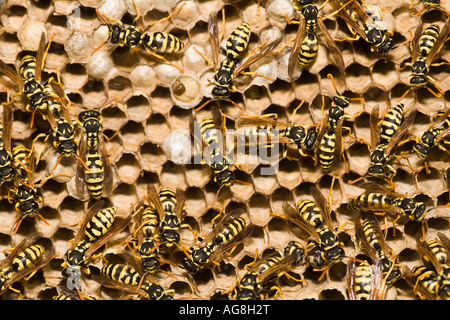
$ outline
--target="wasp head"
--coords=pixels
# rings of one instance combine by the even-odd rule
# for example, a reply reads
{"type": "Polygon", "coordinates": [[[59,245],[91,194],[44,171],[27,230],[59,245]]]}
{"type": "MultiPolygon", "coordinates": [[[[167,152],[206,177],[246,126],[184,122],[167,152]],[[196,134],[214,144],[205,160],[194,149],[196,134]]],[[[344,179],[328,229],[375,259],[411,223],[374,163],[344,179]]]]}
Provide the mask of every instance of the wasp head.
{"type": "Polygon", "coordinates": [[[425,157],[428,156],[429,152],[428,146],[427,148],[423,143],[415,143],[412,147],[414,151],[415,151],[417,155],[421,157],[425,157]]]}

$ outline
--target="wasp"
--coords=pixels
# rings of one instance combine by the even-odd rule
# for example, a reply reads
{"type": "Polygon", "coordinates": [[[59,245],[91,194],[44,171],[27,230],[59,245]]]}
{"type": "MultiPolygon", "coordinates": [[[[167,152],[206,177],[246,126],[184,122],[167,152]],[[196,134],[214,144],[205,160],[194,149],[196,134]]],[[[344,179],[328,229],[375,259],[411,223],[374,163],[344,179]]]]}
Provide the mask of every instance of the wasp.
{"type": "MultiPolygon", "coordinates": [[[[288,61],[288,73],[291,78],[297,66],[303,69],[310,65],[317,55],[319,46],[319,42],[318,38],[319,30],[323,37],[324,41],[334,60],[340,72],[344,73],[345,69],[345,65],[342,54],[340,50],[330,35],[323,21],[325,19],[319,16],[319,12],[327,2],[326,1],[319,7],[311,3],[314,1],[309,1],[300,8],[300,1],[294,1],[293,8],[301,12],[301,19],[297,22],[299,26],[297,34],[288,61]]],[[[334,14],[333,12],[330,16],[334,14]]],[[[289,23],[294,23],[290,21],[289,23]]]]}
{"type": "Polygon", "coordinates": [[[48,83],[54,82],[53,77],[44,82],[41,81],[41,72],[43,68],[46,55],[51,43],[51,39],[46,47],[46,39],[44,31],[41,36],[36,56],[29,55],[25,55],[21,60],[19,68],[19,72],[6,64],[2,61],[0,61],[0,72],[4,74],[8,77],[20,88],[20,92],[15,95],[11,100],[11,103],[14,99],[14,97],[20,94],[24,94],[27,96],[29,103],[26,107],[26,111],[34,113],[30,124],[33,125],[35,111],[39,110],[45,119],[45,114],[48,110],[48,103],[49,99],[60,99],[59,97],[51,93],[46,87],[48,83]]]}
{"type": "Polygon", "coordinates": [[[339,239],[332,222],[331,217],[331,210],[325,198],[317,187],[311,186],[309,190],[313,197],[314,201],[307,199],[300,199],[297,203],[296,209],[286,202],[282,206],[285,215],[271,214],[288,220],[304,230],[313,237],[314,241],[307,245],[308,255],[308,261],[312,261],[316,259],[314,255],[319,254],[321,262],[320,268],[324,268],[323,276],[326,270],[334,264],[339,262],[345,257],[344,244],[339,239]]]}
{"type": "MultiPolygon", "coordinates": [[[[212,45],[214,62],[213,64],[215,73],[214,78],[214,86],[212,93],[213,98],[207,101],[194,111],[198,111],[210,102],[216,100],[224,100],[231,103],[243,111],[244,109],[230,99],[231,93],[236,91],[233,81],[239,74],[256,75],[262,76],[268,78],[255,72],[244,72],[248,67],[272,52],[277,45],[281,42],[281,38],[270,41],[267,39],[257,47],[251,51],[245,58],[240,59],[241,54],[247,49],[249,43],[251,31],[249,22],[245,22],[241,24],[231,33],[226,42],[226,58],[220,63],[220,43],[222,34],[219,36],[217,21],[217,17],[215,13],[209,14],[208,30],[212,45]]],[[[200,55],[205,55],[197,51],[200,55]]]]}
{"type": "Polygon", "coordinates": [[[159,248],[156,239],[159,232],[159,215],[154,205],[144,205],[144,203],[139,203],[135,212],[135,224],[134,231],[136,235],[136,247],[139,253],[141,261],[141,267],[144,272],[153,273],[160,270],[161,262],[159,256],[159,248]]]}
{"type": "Polygon", "coordinates": [[[24,145],[21,144],[16,146],[12,149],[12,166],[14,167],[15,175],[14,188],[10,188],[8,191],[8,201],[12,204],[11,194],[15,194],[15,209],[20,214],[12,232],[13,236],[16,233],[23,219],[30,218],[39,217],[47,224],[49,224],[39,212],[39,203],[43,202],[43,197],[39,194],[38,185],[42,186],[49,179],[59,176],[64,176],[69,177],[69,175],[62,173],[60,174],[50,175],[38,181],[35,181],[34,176],[36,165],[36,159],[33,145],[31,150],[27,149],[24,145]]]}
{"type": "Polygon", "coordinates": [[[246,267],[250,267],[238,283],[236,293],[233,298],[236,300],[262,300],[264,296],[263,292],[275,290],[278,294],[282,295],[281,290],[275,285],[271,285],[275,281],[284,275],[289,279],[292,279],[298,282],[305,282],[304,280],[298,279],[288,273],[290,269],[300,266],[306,263],[305,258],[305,251],[302,245],[295,241],[291,241],[285,246],[283,256],[279,256],[276,252],[257,261],[256,260],[257,256],[255,256],[255,261],[246,267]]]}
{"type": "Polygon", "coordinates": [[[392,253],[392,251],[386,244],[381,228],[377,219],[373,214],[361,211],[359,216],[355,217],[354,221],[356,234],[359,241],[363,246],[363,247],[369,254],[373,261],[379,260],[381,264],[383,277],[386,279],[386,285],[390,286],[402,276],[401,271],[395,257],[392,253]]]}
{"type": "Polygon", "coordinates": [[[424,241],[417,236],[416,239],[418,250],[424,262],[429,261],[435,269],[437,277],[436,278],[435,299],[450,300],[450,265],[449,261],[450,247],[450,241],[447,236],[440,232],[438,232],[439,240],[424,241]]]}
{"type": "MultiPolygon", "coordinates": [[[[392,180],[397,171],[389,162],[395,157],[400,157],[392,153],[394,149],[399,143],[402,138],[414,121],[417,113],[415,109],[410,112],[405,116],[403,116],[403,104],[398,105],[389,109],[389,110],[380,122],[378,118],[379,110],[378,105],[372,109],[370,117],[371,136],[370,151],[370,161],[371,163],[365,176],[383,179],[390,184],[393,185],[392,180]],[[380,129],[379,136],[377,133],[378,126],[380,129]]],[[[352,183],[356,182],[358,180],[354,180],[352,183]]]]}
{"type": "Polygon", "coordinates": [[[436,24],[430,24],[423,32],[423,25],[421,21],[415,32],[411,48],[412,55],[411,62],[407,62],[405,66],[411,66],[411,74],[408,78],[411,87],[397,100],[400,101],[412,90],[416,90],[420,88],[425,88],[436,97],[440,97],[443,93],[436,83],[436,80],[429,75],[430,67],[433,66],[439,66],[447,62],[436,63],[432,63],[434,59],[439,52],[449,36],[450,31],[450,27],[448,23],[445,23],[442,29],[436,24]],[[437,93],[428,86],[428,82],[432,83],[439,92],[437,93]]]}
{"type": "Polygon", "coordinates": [[[161,188],[159,192],[157,192],[155,187],[149,184],[147,188],[147,194],[149,203],[154,206],[159,217],[159,233],[156,237],[158,242],[171,249],[173,246],[177,246],[185,251],[184,247],[180,245],[181,237],[179,233],[180,228],[188,227],[191,231],[193,229],[187,224],[182,224],[183,219],[185,212],[184,210],[185,206],[185,195],[183,191],[177,188],[175,193],[171,188],[165,187],[161,188]]]}
{"type": "MultiPolygon", "coordinates": [[[[450,12],[444,8],[442,7],[441,2],[440,0],[421,0],[422,5],[423,3],[423,8],[417,12],[413,14],[413,16],[417,16],[421,14],[425,11],[432,10],[439,10],[443,11],[449,15],[450,15],[450,12]]],[[[411,2],[410,9],[411,7],[412,9],[414,0],[412,0],[411,2]]]]}
{"type": "Polygon", "coordinates": [[[12,284],[24,278],[27,280],[33,276],[35,272],[48,263],[51,259],[55,257],[55,251],[54,247],[46,248],[40,244],[36,243],[43,237],[40,233],[35,232],[24,238],[0,264],[0,294],[5,293],[9,288],[17,293],[16,289],[11,288],[12,284]]]}
{"type": "Polygon", "coordinates": [[[13,118],[13,111],[12,107],[8,104],[3,104],[3,111],[2,120],[0,124],[0,184],[6,181],[12,181],[15,176],[15,168],[12,163],[13,157],[11,151],[11,137],[13,118]]]}
{"type": "Polygon", "coordinates": [[[330,4],[335,11],[337,11],[338,16],[342,18],[351,29],[352,33],[356,35],[357,39],[362,38],[371,46],[371,50],[383,55],[387,55],[394,45],[394,41],[392,37],[394,33],[390,30],[381,29],[379,25],[375,24],[373,21],[362,7],[357,1],[349,1],[345,3],[340,0],[330,0],[330,4]]]}
{"type": "MultiPolygon", "coordinates": [[[[343,122],[345,118],[351,118],[357,115],[351,116],[345,115],[345,110],[350,104],[350,100],[357,100],[364,101],[360,98],[349,98],[342,95],[338,92],[333,76],[329,74],[326,76],[331,79],[336,92],[336,96],[333,96],[331,105],[328,111],[328,113],[322,121],[317,139],[316,152],[320,164],[322,169],[327,172],[335,168],[339,168],[341,162],[341,158],[344,156],[342,132],[344,127],[345,128],[350,131],[352,130],[343,126],[343,122]]],[[[346,163],[345,158],[344,161],[346,163]]]]}
{"type": "Polygon", "coordinates": [[[106,41],[94,50],[91,54],[91,56],[108,42],[112,44],[130,48],[132,50],[142,47],[151,55],[173,66],[179,70],[184,71],[179,67],[172,63],[162,56],[161,54],[167,54],[180,52],[185,46],[184,42],[177,37],[169,33],[163,32],[146,32],[150,27],[160,22],[166,21],[183,8],[184,4],[182,5],[168,16],[152,23],[143,30],[141,30],[135,25],[140,18],[140,12],[137,4],[133,1],[137,14],[132,25],[125,26],[120,20],[110,18],[96,9],[97,14],[102,21],[108,26],[108,37],[106,41]],[[107,23],[108,21],[114,23],[114,24],[107,23]]]}
{"type": "Polygon", "coordinates": [[[421,299],[435,300],[437,296],[437,287],[438,289],[437,275],[436,271],[423,265],[414,266],[411,271],[407,266],[403,266],[403,271],[406,280],[413,288],[414,293],[421,299]]]}
{"type": "Polygon", "coordinates": [[[355,261],[350,260],[347,266],[347,273],[346,273],[348,293],[350,300],[385,300],[387,292],[382,271],[382,263],[377,259],[374,264],[370,264],[365,260],[357,265],[355,261]]]}
{"type": "Polygon", "coordinates": [[[406,217],[410,220],[422,223],[422,227],[424,228],[426,213],[437,208],[429,208],[422,202],[417,201],[411,197],[407,197],[403,194],[395,192],[376,184],[370,183],[366,183],[365,186],[366,192],[350,200],[348,204],[349,208],[355,211],[373,212],[382,213],[394,214],[396,217],[393,223],[395,223],[401,216],[406,217]]]}
{"type": "MultiPolygon", "coordinates": [[[[318,134],[317,125],[302,126],[297,124],[278,121],[278,114],[273,113],[260,116],[241,115],[236,122],[236,127],[248,127],[243,134],[244,136],[255,137],[263,135],[272,139],[276,137],[280,143],[283,143],[296,146],[298,151],[301,156],[305,157],[309,156],[312,157],[309,153],[314,152],[316,147],[318,134]],[[273,131],[275,128],[279,132],[273,131]]],[[[300,108],[303,102],[294,110],[293,119],[297,110],[300,108]]],[[[287,155],[287,149],[285,149],[283,156],[287,155]]]]}
{"type": "Polygon", "coordinates": [[[246,220],[241,216],[245,211],[241,209],[236,209],[225,214],[217,224],[213,226],[213,230],[196,246],[190,249],[191,253],[182,260],[181,266],[191,275],[198,273],[203,267],[209,263],[220,264],[216,262],[221,260],[224,253],[234,249],[238,244],[242,242],[252,233],[254,228],[252,224],[247,224],[246,220]]]}
{"type": "Polygon", "coordinates": [[[66,254],[66,260],[62,265],[62,276],[65,278],[75,279],[81,275],[81,269],[89,275],[89,271],[86,266],[87,262],[92,255],[113,236],[121,232],[128,225],[131,220],[131,215],[125,218],[116,218],[117,207],[109,207],[102,209],[105,201],[102,200],[91,206],[86,212],[74,239],[71,241],[71,245],[66,254]]]}
{"type": "Polygon", "coordinates": [[[215,203],[222,188],[232,186],[236,182],[247,185],[249,184],[245,181],[237,180],[234,172],[231,168],[232,162],[229,158],[226,146],[226,127],[225,118],[217,107],[212,107],[212,118],[206,117],[201,120],[200,124],[196,121],[194,116],[192,113],[190,120],[190,130],[193,137],[194,137],[196,150],[200,152],[203,155],[202,162],[208,164],[214,173],[214,181],[218,184],[219,188],[217,192],[213,203],[215,203]]]}
{"type": "Polygon", "coordinates": [[[102,129],[102,114],[97,110],[92,110],[88,109],[79,113],[77,117],[77,121],[83,129],[82,135],[80,141],[79,156],[83,161],[78,162],[76,174],[76,189],[81,196],[84,192],[84,186],[86,185],[88,192],[95,200],[99,200],[101,197],[110,193],[113,185],[113,178],[111,164],[107,152],[102,129]]]}
{"type": "Polygon", "coordinates": [[[68,288],[68,287],[64,285],[60,285],[58,286],[57,287],[58,295],[53,296],[52,299],[55,300],[61,300],[59,301],[66,300],[98,300],[98,298],[94,297],[95,296],[85,294],[80,290],[75,291],[68,288]]]}
{"type": "MultiPolygon", "coordinates": [[[[431,123],[420,137],[416,137],[412,149],[420,158],[425,158],[429,155],[430,151],[434,146],[438,146],[441,150],[447,152],[447,150],[443,144],[442,144],[448,136],[450,132],[450,109],[443,113],[440,113],[436,120],[431,123]]],[[[425,159],[425,166],[428,172],[428,165],[425,159]]]]}
{"type": "Polygon", "coordinates": [[[138,294],[151,300],[173,300],[174,290],[166,290],[152,277],[148,274],[143,272],[138,263],[133,255],[132,255],[125,252],[119,255],[125,260],[125,264],[108,263],[101,268],[100,272],[101,276],[93,276],[93,279],[98,282],[103,286],[115,289],[134,294],[138,294]]]}

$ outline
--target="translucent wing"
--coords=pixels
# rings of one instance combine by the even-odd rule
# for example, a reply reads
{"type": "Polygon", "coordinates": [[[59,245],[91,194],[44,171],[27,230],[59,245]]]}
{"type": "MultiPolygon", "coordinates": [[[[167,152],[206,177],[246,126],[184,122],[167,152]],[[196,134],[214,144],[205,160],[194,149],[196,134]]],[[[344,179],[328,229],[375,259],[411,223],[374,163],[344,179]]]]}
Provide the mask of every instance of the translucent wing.
{"type": "Polygon", "coordinates": [[[184,212],[185,206],[186,196],[183,190],[179,188],[177,188],[176,191],[176,198],[177,204],[176,211],[176,215],[181,222],[183,219],[184,212]]]}
{"type": "Polygon", "coordinates": [[[305,33],[305,21],[304,19],[300,19],[299,24],[298,31],[290,54],[288,60],[288,74],[291,79],[293,75],[297,64],[297,60],[301,45],[302,44],[305,33]]]}
{"type": "MultiPolygon", "coordinates": [[[[347,10],[340,10],[342,9],[342,5],[341,1],[337,0],[330,0],[329,3],[333,9],[333,11],[340,11],[336,14],[343,19],[351,29],[357,33],[361,38],[366,39],[366,36],[359,23],[351,16],[347,10]]],[[[350,5],[353,3],[349,3],[348,6],[351,10],[355,9],[350,5]]],[[[364,15],[368,17],[366,13],[362,10],[364,15]]],[[[359,9],[359,13],[361,13],[359,9]]]]}
{"type": "Polygon", "coordinates": [[[402,123],[389,142],[385,150],[385,154],[390,154],[393,149],[407,131],[414,121],[414,120],[416,116],[417,112],[416,108],[409,113],[405,117],[402,123]]]}
{"type": "Polygon", "coordinates": [[[419,51],[419,41],[423,31],[423,25],[422,21],[421,21],[416,29],[415,33],[414,34],[413,40],[411,44],[411,51],[412,55],[411,62],[414,62],[417,58],[419,51]]]}
{"type": "Polygon", "coordinates": [[[292,207],[289,203],[285,202],[284,202],[282,206],[283,211],[286,215],[286,219],[304,230],[312,236],[316,241],[320,241],[320,238],[315,229],[297,213],[297,210],[292,207]]]}
{"type": "Polygon", "coordinates": [[[7,266],[10,265],[13,260],[17,255],[18,254],[28,247],[32,245],[42,238],[42,234],[35,232],[25,237],[14,249],[0,264],[0,268],[2,269],[7,266]]]}
{"type": "Polygon", "coordinates": [[[416,239],[417,246],[418,250],[419,253],[422,258],[425,257],[429,260],[437,272],[438,274],[442,272],[442,266],[435,254],[434,254],[427,241],[423,241],[421,238],[421,235],[416,235],[415,239],[416,239]]]}
{"type": "Polygon", "coordinates": [[[46,52],[45,47],[46,49],[46,41],[45,32],[42,32],[38,48],[36,55],[35,76],[37,81],[41,81],[41,72],[44,66],[45,52],[46,52]]]}
{"type": "Polygon", "coordinates": [[[219,36],[217,20],[217,14],[212,12],[209,16],[208,26],[209,38],[210,36],[213,52],[214,62],[214,66],[215,70],[218,70],[220,63],[220,51],[219,36]]]}
{"type": "Polygon", "coordinates": [[[99,145],[99,152],[103,163],[104,169],[104,193],[106,197],[112,191],[113,185],[113,175],[111,163],[110,158],[107,152],[106,146],[103,135],[102,131],[98,133],[99,145]]]}
{"type": "Polygon", "coordinates": [[[4,74],[12,80],[22,91],[24,84],[22,80],[16,70],[12,68],[5,63],[1,60],[0,61],[0,73],[2,73],[4,74]]]}
{"type": "Polygon", "coordinates": [[[378,133],[379,113],[379,105],[377,104],[378,105],[374,106],[371,112],[370,117],[370,125],[371,141],[370,146],[371,144],[371,148],[370,152],[373,152],[376,147],[378,143],[378,133]]]}
{"type": "Polygon", "coordinates": [[[13,119],[14,116],[13,111],[13,107],[9,104],[4,104],[3,107],[3,117],[2,121],[3,127],[3,142],[5,150],[10,151],[11,151],[11,138],[13,119]]]}
{"type": "Polygon", "coordinates": [[[100,201],[94,203],[86,212],[81,222],[80,227],[74,239],[70,249],[71,250],[79,243],[84,235],[85,230],[88,223],[92,218],[103,206],[105,202],[104,200],[100,200],[100,201]]]}
{"type": "Polygon", "coordinates": [[[327,200],[323,195],[321,191],[314,185],[309,188],[309,190],[314,199],[316,204],[320,209],[324,218],[324,220],[328,227],[332,230],[334,230],[334,229],[330,214],[331,213],[331,209],[327,200]]]}
{"type": "Polygon", "coordinates": [[[160,219],[163,219],[165,215],[165,212],[160,199],[158,192],[155,187],[154,185],[150,184],[147,187],[147,195],[149,203],[153,205],[155,208],[158,214],[160,219]]]}
{"type": "Polygon", "coordinates": [[[281,43],[282,39],[281,37],[279,38],[260,46],[256,49],[251,51],[252,52],[248,55],[242,60],[240,62],[233,72],[233,77],[235,77],[250,66],[251,65],[273,51],[273,50],[281,43]]]}
{"type": "Polygon", "coordinates": [[[437,54],[438,54],[448,38],[448,37],[450,33],[450,24],[448,20],[447,20],[443,27],[441,31],[438,39],[433,47],[429,53],[425,62],[428,67],[432,62],[437,54]]]}
{"type": "MultiPolygon", "coordinates": [[[[75,181],[76,191],[78,196],[81,197],[84,195],[85,189],[85,173],[86,169],[83,163],[84,162],[85,164],[86,158],[86,154],[87,136],[85,131],[83,130],[80,136],[79,149],[79,156],[82,161],[78,161],[76,170],[75,181]]],[[[49,119],[53,117],[51,116],[50,115],[49,119]]]]}
{"type": "Polygon", "coordinates": [[[318,17],[317,22],[319,27],[323,35],[325,44],[330,52],[333,59],[340,72],[343,73],[345,72],[345,63],[343,59],[342,53],[330,35],[323,21],[323,19],[319,18],[318,17]]]}

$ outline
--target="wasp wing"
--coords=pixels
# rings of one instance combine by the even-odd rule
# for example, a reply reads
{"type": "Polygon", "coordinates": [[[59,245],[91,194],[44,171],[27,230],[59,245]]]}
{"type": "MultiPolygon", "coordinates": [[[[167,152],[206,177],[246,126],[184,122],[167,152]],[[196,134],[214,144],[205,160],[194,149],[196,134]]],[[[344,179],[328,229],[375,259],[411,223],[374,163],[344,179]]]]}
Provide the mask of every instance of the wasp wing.
{"type": "Polygon", "coordinates": [[[2,119],[3,131],[3,144],[5,149],[9,152],[11,151],[11,138],[13,119],[14,118],[13,107],[9,104],[3,104],[3,115],[2,119]]]}
{"type": "Polygon", "coordinates": [[[378,105],[374,106],[371,112],[370,117],[370,121],[369,119],[370,125],[371,142],[370,145],[370,152],[374,151],[378,143],[378,133],[379,113],[379,105],[377,104],[378,105]]]}
{"type": "Polygon", "coordinates": [[[219,67],[220,61],[220,53],[219,34],[217,20],[217,14],[212,12],[209,16],[208,27],[208,31],[212,46],[213,51],[214,65],[214,69],[217,71],[219,67]]]}
{"type": "Polygon", "coordinates": [[[37,81],[41,81],[41,73],[44,66],[44,62],[46,54],[46,39],[45,32],[42,32],[41,35],[36,56],[35,73],[35,77],[37,81]]]}
{"type": "Polygon", "coordinates": [[[389,155],[400,140],[407,131],[414,121],[414,120],[416,116],[417,112],[416,108],[409,113],[405,117],[402,123],[395,133],[391,138],[386,147],[385,152],[386,155],[389,155]]]}
{"type": "Polygon", "coordinates": [[[305,19],[300,19],[297,34],[293,44],[291,52],[288,59],[288,74],[291,79],[293,75],[297,64],[297,60],[300,49],[304,38],[305,32],[305,19]]]}
{"type": "Polygon", "coordinates": [[[324,41],[326,46],[330,52],[333,59],[340,72],[343,73],[345,72],[345,64],[341,50],[338,47],[335,42],[330,35],[323,21],[323,19],[319,18],[316,20],[324,38],[324,41]]]}

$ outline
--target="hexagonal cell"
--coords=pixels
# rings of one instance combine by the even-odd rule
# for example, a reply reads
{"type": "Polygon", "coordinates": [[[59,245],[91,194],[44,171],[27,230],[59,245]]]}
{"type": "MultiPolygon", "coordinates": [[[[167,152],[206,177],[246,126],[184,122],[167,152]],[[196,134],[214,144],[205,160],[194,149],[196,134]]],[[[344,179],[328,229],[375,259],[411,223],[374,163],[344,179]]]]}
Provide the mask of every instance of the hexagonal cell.
{"type": "Polygon", "coordinates": [[[140,159],[140,163],[144,170],[148,171],[159,172],[161,167],[168,160],[162,149],[158,145],[151,143],[146,143],[141,146],[140,151],[139,157],[140,159]]]}
{"type": "Polygon", "coordinates": [[[146,139],[145,131],[142,123],[132,121],[128,121],[121,129],[120,132],[121,142],[123,146],[124,150],[135,153],[139,152],[140,147],[146,139]]]}
{"type": "Polygon", "coordinates": [[[164,140],[170,132],[170,128],[166,118],[161,114],[152,114],[148,119],[145,125],[145,128],[147,136],[150,141],[158,144],[162,144],[164,140]]]}
{"type": "Polygon", "coordinates": [[[139,96],[133,96],[129,99],[126,101],[126,105],[127,113],[129,117],[130,120],[137,122],[142,122],[143,120],[148,118],[151,112],[150,104],[148,100],[145,96],[141,95],[137,95],[139,96]]]}
{"type": "Polygon", "coordinates": [[[134,183],[140,174],[141,169],[138,161],[135,155],[131,153],[123,153],[121,158],[114,164],[117,169],[117,174],[120,180],[121,181],[130,184],[134,183]]]}

